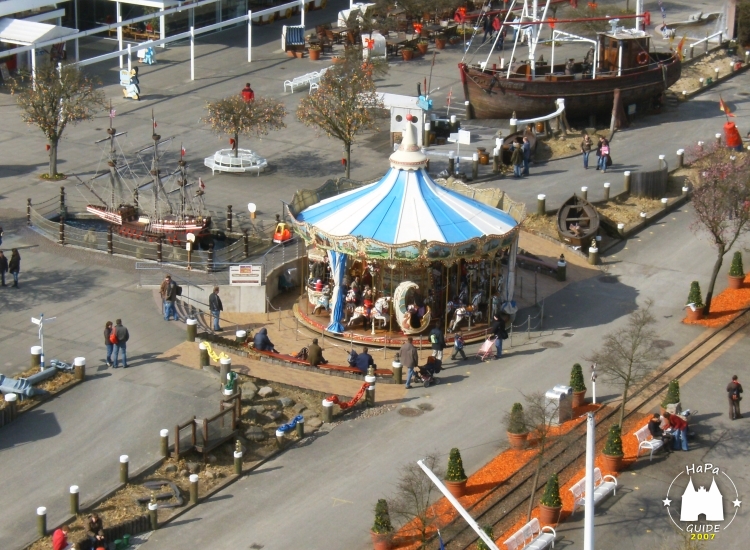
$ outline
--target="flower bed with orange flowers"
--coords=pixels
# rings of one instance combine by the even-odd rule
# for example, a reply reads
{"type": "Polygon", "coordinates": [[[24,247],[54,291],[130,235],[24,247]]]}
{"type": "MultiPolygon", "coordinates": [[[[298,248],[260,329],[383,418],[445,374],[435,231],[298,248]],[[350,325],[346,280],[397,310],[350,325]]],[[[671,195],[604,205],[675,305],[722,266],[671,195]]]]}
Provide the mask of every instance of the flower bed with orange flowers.
{"type": "MultiPolygon", "coordinates": [[[[535,458],[536,452],[533,448],[528,450],[519,450],[509,449],[499,454],[468,479],[466,495],[458,500],[475,517],[494,504],[487,497],[493,490],[529,465],[535,458]]],[[[638,415],[624,422],[623,437],[624,467],[628,467],[635,461],[638,448],[638,441],[632,434],[646,423],[650,415],[638,415]]],[[[435,535],[438,527],[442,528],[457,519],[458,514],[444,496],[434,503],[429,512],[432,524],[428,532],[430,537],[435,535]]],[[[567,475],[562,476],[560,490],[563,506],[561,520],[569,516],[572,512],[574,502],[570,487],[585,475],[585,468],[580,466],[581,458],[567,475]]],[[[420,548],[418,523],[413,521],[400,528],[393,539],[393,547],[405,550],[415,550],[420,548]]],[[[512,517],[504,518],[500,525],[494,525],[503,529],[495,532],[496,542],[499,548],[504,548],[501,543],[526,523],[526,514],[519,511],[512,517]]],[[[551,429],[550,438],[568,433],[585,421],[586,413],[600,410],[600,405],[587,405],[574,410],[575,419],[551,429]]],[[[604,468],[600,455],[607,436],[601,438],[597,446],[596,466],[601,469],[603,475],[618,475],[604,468]]],[[[600,426],[597,433],[604,435],[604,427],[617,419],[616,415],[600,426]]],[[[532,517],[538,517],[539,510],[538,506],[533,510],[532,517]]],[[[544,485],[544,480],[540,480],[540,490],[544,485]]]]}
{"type": "Polygon", "coordinates": [[[725,326],[738,316],[742,311],[750,306],[750,273],[745,278],[742,288],[736,290],[727,288],[717,296],[713,297],[711,301],[711,310],[708,316],[696,321],[690,321],[686,319],[683,322],[687,324],[700,325],[705,327],[716,328],[725,326]]]}

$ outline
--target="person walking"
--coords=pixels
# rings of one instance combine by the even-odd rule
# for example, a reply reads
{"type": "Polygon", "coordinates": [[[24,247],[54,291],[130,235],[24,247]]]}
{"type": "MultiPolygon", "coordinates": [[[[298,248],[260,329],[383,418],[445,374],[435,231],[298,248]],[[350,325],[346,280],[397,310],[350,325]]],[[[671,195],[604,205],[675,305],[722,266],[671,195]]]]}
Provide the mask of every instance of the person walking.
{"type": "Polygon", "coordinates": [[[13,247],[10,260],[8,263],[8,269],[12,276],[13,276],[14,282],[12,286],[15,288],[19,288],[18,279],[20,271],[20,267],[21,257],[16,248],[13,247]]]}
{"type": "Polygon", "coordinates": [[[418,364],[418,352],[416,348],[413,344],[413,339],[410,335],[401,347],[399,351],[399,356],[402,367],[407,368],[407,376],[405,385],[406,389],[411,389],[411,380],[414,373],[414,369],[418,364]]]}
{"type": "Polygon", "coordinates": [[[104,333],[104,337],[106,352],[106,363],[107,367],[112,367],[112,354],[114,347],[114,345],[111,340],[111,336],[113,331],[113,324],[110,320],[105,323],[104,333]]]}
{"type": "Polygon", "coordinates": [[[523,162],[523,153],[521,148],[521,144],[517,143],[513,143],[513,151],[511,155],[511,163],[513,166],[514,173],[514,177],[520,178],[522,174],[521,174],[523,162]]]}
{"type": "Polygon", "coordinates": [[[254,92],[251,87],[249,81],[245,86],[241,92],[242,97],[243,99],[246,103],[253,102],[255,97],[254,92]]]}
{"type": "Polygon", "coordinates": [[[610,158],[610,149],[608,141],[604,138],[601,138],[599,150],[599,165],[597,169],[603,170],[601,171],[606,173],[607,167],[611,163],[610,158]]]}
{"type": "Polygon", "coordinates": [[[498,41],[497,45],[499,50],[503,52],[504,34],[501,30],[501,22],[499,16],[495,15],[492,20],[492,26],[494,33],[498,33],[498,41]]]}
{"type": "Polygon", "coordinates": [[[467,357],[464,351],[464,347],[465,343],[462,336],[462,332],[459,330],[454,336],[454,341],[453,352],[450,359],[455,360],[459,353],[465,361],[467,357]]]}
{"type": "Polygon", "coordinates": [[[176,311],[175,304],[177,297],[177,284],[172,280],[171,275],[167,274],[165,278],[166,286],[164,292],[164,321],[171,321],[170,317],[174,317],[174,320],[179,320],[176,311]]]}
{"type": "Polygon", "coordinates": [[[4,255],[3,251],[0,249],[0,278],[1,282],[0,286],[7,287],[5,279],[6,275],[8,271],[8,259],[4,255]]]}
{"type": "Polygon", "coordinates": [[[502,354],[503,342],[508,336],[507,332],[505,328],[505,323],[499,315],[495,315],[490,326],[490,331],[495,337],[496,355],[496,359],[500,358],[502,354]]]}
{"type": "Polygon", "coordinates": [[[731,420],[742,418],[740,410],[740,402],[742,398],[743,389],[737,375],[733,375],[730,383],[728,384],[727,389],[729,405],[729,416],[731,420]]]}
{"type": "Polygon", "coordinates": [[[443,350],[446,346],[444,336],[441,330],[437,326],[431,330],[429,337],[431,344],[432,352],[432,356],[441,361],[443,357],[443,350]]]}
{"type": "Polygon", "coordinates": [[[522,174],[525,176],[529,176],[529,168],[531,157],[531,149],[530,142],[528,137],[524,137],[522,145],[523,159],[523,170],[522,174]]]}
{"type": "Polygon", "coordinates": [[[588,169],[588,162],[589,156],[593,146],[592,140],[588,134],[584,134],[583,139],[580,146],[583,157],[583,161],[584,169],[588,169]]]}
{"type": "Polygon", "coordinates": [[[223,330],[220,326],[220,314],[223,310],[223,305],[221,300],[219,296],[219,287],[215,286],[212,293],[209,297],[209,307],[211,314],[213,318],[213,331],[219,331],[223,330]]]}
{"type": "Polygon", "coordinates": [[[493,30],[491,19],[490,15],[485,15],[483,25],[484,34],[482,44],[484,44],[489,34],[490,41],[492,41],[493,30]]]}
{"type": "Polygon", "coordinates": [[[308,348],[308,361],[312,366],[316,366],[320,364],[326,364],[329,362],[324,359],[322,353],[322,349],[319,345],[319,342],[317,338],[314,338],[311,345],[308,348]]]}
{"type": "Polygon", "coordinates": [[[122,325],[121,319],[116,319],[114,328],[113,329],[117,342],[114,346],[114,363],[113,368],[118,368],[119,358],[119,353],[122,352],[122,362],[123,368],[128,368],[127,361],[127,342],[129,339],[129,333],[127,328],[122,325]]]}

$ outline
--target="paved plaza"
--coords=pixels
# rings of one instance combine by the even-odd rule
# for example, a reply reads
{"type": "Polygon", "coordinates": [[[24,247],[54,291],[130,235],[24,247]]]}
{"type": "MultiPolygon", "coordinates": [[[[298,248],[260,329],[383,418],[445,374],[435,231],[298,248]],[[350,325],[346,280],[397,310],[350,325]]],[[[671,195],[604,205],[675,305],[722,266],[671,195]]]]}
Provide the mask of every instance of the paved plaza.
{"type": "MultiPolygon", "coordinates": [[[[545,332],[527,341],[519,340],[499,362],[448,361],[438,386],[407,391],[397,406],[430,403],[435,409],[411,419],[396,411],[323,428],[310,444],[288,450],[165,528],[152,534],[143,549],[220,548],[368,548],[374,502],[393,494],[401,466],[435,451],[446,458],[451,447],[459,447],[469,475],[507,446],[502,416],[521,395],[568,381],[570,367],[598,346],[603,335],[624,324],[625,316],[651,297],[661,336],[673,344],[666,351],[674,354],[705,334],[703,328],[681,324],[684,302],[691,280],[708,281],[715,253],[706,239],[691,232],[692,214],[689,203],[606,253],[601,276],[582,277],[545,296],[545,332]],[[542,341],[558,341],[560,348],[544,348],[542,341]]],[[[13,97],[4,89],[0,96],[0,223],[5,231],[2,249],[18,248],[22,254],[21,289],[0,288],[0,373],[11,375],[28,367],[30,346],[38,344],[32,316],[58,317],[44,332],[48,359],[86,356],[88,380],[0,430],[0,463],[5,474],[0,500],[0,548],[14,550],[34,539],[36,506],[47,506],[51,526],[66,515],[69,485],[80,485],[83,503],[114,486],[118,455],[130,454],[132,471],[154,460],[158,451],[158,432],[189,416],[213,413],[219,397],[214,378],[165,353],[184,341],[184,324],[162,322],[159,299],[152,288],[139,288],[134,261],[58,246],[25,226],[26,198],[38,203],[58,195],[60,185],[38,179],[48,164],[41,132],[22,123],[13,97]],[[120,317],[131,332],[128,371],[104,368],[103,322],[120,317]]],[[[196,81],[190,81],[188,44],[157,50],[157,65],[141,68],[142,102],[122,100],[115,61],[93,66],[117,112],[115,127],[127,131],[127,152],[148,145],[152,109],[160,132],[186,147],[191,173],[207,182],[207,202],[219,211],[230,204],[246,218],[243,204],[256,202],[261,220],[270,220],[297,189],[319,187],[326,179],[343,176],[341,145],[300,124],[293,113],[305,91],[282,93],[284,79],[329,65],[331,60],[288,59],[279,49],[280,24],[254,28],[253,62],[248,65],[244,27],[196,40],[196,81]],[[241,140],[241,147],[253,148],[269,159],[270,171],[262,176],[212,175],[202,159],[227,146],[227,137],[216,138],[201,121],[206,101],[237,93],[250,80],[257,96],[276,96],[288,106],[287,128],[259,140],[241,140]]],[[[700,411],[696,419],[697,442],[690,452],[641,462],[620,477],[621,490],[597,512],[598,548],[657,548],[671,533],[669,520],[660,504],[668,484],[686,460],[720,463],[747,494],[750,480],[746,455],[750,419],[728,422],[724,388],[730,375],[746,373],[747,339],[738,339],[683,385],[684,403],[700,411]]],[[[750,128],[750,110],[745,93],[750,81],[747,72],[686,103],[641,119],[613,139],[614,170],[605,178],[595,170],[583,171],[578,157],[531,166],[531,176],[522,180],[500,179],[479,184],[499,188],[534,209],[538,192],[547,194],[548,207],[555,207],[585,184],[593,198],[607,180],[615,193],[621,189],[623,170],[653,169],[661,153],[673,164],[676,150],[713,137],[725,120],[718,108],[719,93],[731,106],[742,134],[750,128]]],[[[97,169],[101,154],[93,142],[102,138],[109,119],[103,112],[92,122],[69,128],[60,146],[60,171],[85,177],[97,169]]],[[[364,136],[352,152],[352,178],[370,181],[388,170],[388,136],[382,132],[364,136]]],[[[415,62],[392,61],[389,74],[378,81],[379,90],[414,95],[417,83],[430,76],[430,56],[415,62]]],[[[460,98],[457,48],[440,51],[431,75],[435,104],[442,112],[448,92],[460,98]]],[[[727,549],[745,548],[750,531],[744,510],[719,544],[727,549]]],[[[560,548],[582,547],[582,516],[560,526],[560,548]]],[[[327,10],[308,13],[307,26],[330,21],[348,2],[330,0],[327,10]]],[[[507,121],[470,121],[465,125],[483,137],[507,126],[507,121]]],[[[85,196],[73,178],[63,184],[69,197],[85,196]]],[[[600,399],[615,400],[615,390],[603,384],[596,389],[600,399]]],[[[112,43],[90,42],[83,49],[111,51],[112,43]]],[[[746,238],[734,248],[741,251],[750,244],[746,238]]],[[[722,274],[717,284],[717,294],[726,284],[722,274]]],[[[296,340],[280,351],[296,351],[296,340]]]]}

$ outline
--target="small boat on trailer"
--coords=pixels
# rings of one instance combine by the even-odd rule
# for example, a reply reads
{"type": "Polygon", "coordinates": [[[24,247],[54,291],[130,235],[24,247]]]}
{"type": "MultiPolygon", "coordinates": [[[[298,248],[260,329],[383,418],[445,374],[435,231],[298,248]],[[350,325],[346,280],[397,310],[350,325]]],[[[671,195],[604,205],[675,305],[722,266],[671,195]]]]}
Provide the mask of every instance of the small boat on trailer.
{"type": "Polygon", "coordinates": [[[566,201],[558,211],[558,234],[561,241],[572,246],[588,246],[593,238],[595,238],[598,231],[600,222],[598,213],[594,206],[582,198],[574,194],[571,198],[566,201]]]}

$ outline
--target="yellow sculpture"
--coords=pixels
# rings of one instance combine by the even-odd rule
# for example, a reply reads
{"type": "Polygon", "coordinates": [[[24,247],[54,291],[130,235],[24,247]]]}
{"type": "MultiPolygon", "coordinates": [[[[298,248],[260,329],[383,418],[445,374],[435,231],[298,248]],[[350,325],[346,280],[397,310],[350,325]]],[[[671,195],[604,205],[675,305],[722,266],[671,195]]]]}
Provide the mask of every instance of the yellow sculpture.
{"type": "Polygon", "coordinates": [[[221,359],[229,359],[229,357],[226,353],[222,352],[218,354],[212,350],[211,344],[205,340],[201,342],[206,348],[208,354],[211,359],[216,362],[220,362],[221,359]]]}

